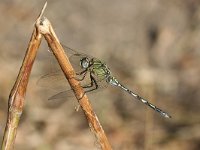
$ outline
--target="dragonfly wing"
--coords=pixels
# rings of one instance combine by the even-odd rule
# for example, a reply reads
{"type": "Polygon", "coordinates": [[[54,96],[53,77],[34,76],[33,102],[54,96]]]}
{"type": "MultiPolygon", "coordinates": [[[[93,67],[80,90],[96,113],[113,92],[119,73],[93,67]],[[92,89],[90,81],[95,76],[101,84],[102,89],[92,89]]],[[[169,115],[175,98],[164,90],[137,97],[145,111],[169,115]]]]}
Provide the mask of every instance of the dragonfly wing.
{"type": "MultiPolygon", "coordinates": [[[[73,97],[74,97],[74,93],[73,90],[66,90],[68,91],[63,91],[58,93],[54,95],[47,99],[50,100],[65,99],[67,99],[73,97]]],[[[91,90],[89,89],[92,89],[92,87],[90,88],[84,88],[86,94],[89,95],[100,91],[107,87],[107,84],[106,86],[102,86],[97,89],[92,91],[93,92],[86,92],[91,90]]]]}
{"type": "Polygon", "coordinates": [[[69,57],[70,62],[75,70],[76,73],[79,73],[83,71],[83,69],[80,64],[81,59],[85,56],[79,54],[75,54],[69,57]]]}
{"type": "Polygon", "coordinates": [[[38,79],[40,80],[37,81],[37,85],[39,85],[41,87],[50,88],[48,89],[58,90],[69,89],[70,87],[67,80],[64,75],[62,71],[60,69],[60,71],[48,73],[49,74],[44,75],[38,79]]]}
{"type": "Polygon", "coordinates": [[[94,58],[94,57],[87,54],[85,54],[76,50],[73,49],[69,47],[62,44],[63,47],[66,53],[66,55],[67,53],[69,57],[72,55],[78,54],[81,58],[82,57],[94,58]]]}
{"type": "Polygon", "coordinates": [[[70,61],[74,68],[76,72],[79,72],[83,70],[81,67],[80,63],[81,59],[86,57],[91,60],[91,59],[95,59],[98,60],[98,59],[94,57],[87,54],[85,54],[76,50],[73,49],[62,44],[62,45],[65,50],[65,51],[68,55],[70,61]]]}
{"type": "MultiPolygon", "coordinates": [[[[98,87],[97,89],[93,90],[92,89],[96,88],[95,87],[94,83],[93,86],[89,87],[90,84],[91,86],[91,80],[88,78],[86,79],[82,81],[81,80],[81,85],[84,89],[84,90],[88,96],[88,93],[90,96],[90,94],[98,92],[106,88],[107,88],[108,84],[105,80],[97,81],[98,87]],[[92,90],[92,92],[88,92],[86,91],[91,91],[92,90]],[[84,88],[84,87],[88,87],[89,88],[84,88]]],[[[56,94],[50,97],[49,100],[62,99],[67,99],[69,97],[73,97],[74,95],[74,93],[72,89],[64,91],[63,91],[56,94]]]]}
{"type": "Polygon", "coordinates": [[[63,91],[58,93],[54,95],[47,99],[49,100],[62,99],[67,99],[69,97],[73,97],[74,95],[73,90],[66,90],[68,91],[63,91]]]}
{"type": "Polygon", "coordinates": [[[70,62],[75,70],[75,72],[81,72],[83,70],[80,65],[80,62],[82,58],[87,57],[87,55],[82,53],[80,53],[77,51],[73,49],[62,44],[63,48],[64,48],[65,52],[67,55],[70,61],[70,62]]]}

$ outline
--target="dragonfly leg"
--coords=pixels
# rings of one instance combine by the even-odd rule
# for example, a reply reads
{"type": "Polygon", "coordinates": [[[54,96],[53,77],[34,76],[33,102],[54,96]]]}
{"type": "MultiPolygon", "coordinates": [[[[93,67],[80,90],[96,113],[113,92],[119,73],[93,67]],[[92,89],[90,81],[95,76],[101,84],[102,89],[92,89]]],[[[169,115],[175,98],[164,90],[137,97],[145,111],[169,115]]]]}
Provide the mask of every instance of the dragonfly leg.
{"type": "Polygon", "coordinates": [[[87,73],[87,69],[85,70],[80,73],[76,73],[76,75],[84,75],[80,78],[76,78],[78,77],[74,78],[79,81],[83,81],[85,78],[87,73]]]}
{"type": "Polygon", "coordinates": [[[87,69],[84,70],[80,72],[76,72],[76,75],[81,75],[86,72],[87,72],[87,69]]]}
{"type": "MultiPolygon", "coordinates": [[[[95,79],[90,72],[90,79],[91,81],[89,85],[83,86],[84,89],[90,88],[92,88],[85,91],[84,95],[83,95],[84,97],[85,93],[90,92],[97,89],[98,87],[98,85],[95,79]],[[93,86],[95,85],[95,87],[93,88],[90,87],[94,87],[93,86]]],[[[82,98],[81,96],[80,100],[82,98]]]]}
{"type": "Polygon", "coordinates": [[[98,87],[98,85],[95,79],[91,73],[90,72],[90,77],[91,81],[90,85],[85,86],[82,88],[90,88],[92,88],[85,91],[86,92],[90,92],[97,89],[98,87]],[[93,88],[90,87],[95,87],[93,88]]]}

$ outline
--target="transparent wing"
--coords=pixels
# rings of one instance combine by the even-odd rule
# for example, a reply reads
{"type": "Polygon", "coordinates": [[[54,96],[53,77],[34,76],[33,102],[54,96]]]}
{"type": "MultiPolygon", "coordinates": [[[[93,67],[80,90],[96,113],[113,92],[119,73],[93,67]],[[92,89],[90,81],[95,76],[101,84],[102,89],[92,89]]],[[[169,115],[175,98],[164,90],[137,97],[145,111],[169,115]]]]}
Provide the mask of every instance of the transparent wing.
{"type": "Polygon", "coordinates": [[[77,50],[75,50],[69,47],[64,45],[63,43],[62,45],[65,51],[68,55],[69,57],[73,55],[75,55],[82,58],[85,57],[87,57],[91,59],[92,58],[98,59],[94,57],[84,53],[80,52],[77,50]]]}
{"type": "MultiPolygon", "coordinates": [[[[37,82],[37,85],[41,86],[39,87],[44,87],[52,89],[67,89],[69,86],[67,81],[59,65],[55,65],[54,63],[56,63],[55,58],[53,58],[53,54],[52,54],[51,50],[48,50],[50,55],[48,58],[50,62],[53,62],[51,68],[51,72],[49,72],[42,76],[40,78],[37,82]]],[[[79,64],[81,59],[87,55],[81,54],[80,54],[76,51],[68,47],[64,46],[65,51],[69,57],[71,63],[73,67],[77,73],[83,71],[79,64]]]]}
{"type": "Polygon", "coordinates": [[[68,91],[63,91],[56,94],[48,98],[48,100],[62,99],[65,99],[69,97],[73,97],[74,95],[73,90],[66,90],[68,91]]]}
{"type": "MultiPolygon", "coordinates": [[[[86,57],[90,59],[93,59],[98,60],[98,59],[94,57],[87,54],[85,54],[73,49],[62,44],[63,48],[64,48],[65,52],[69,58],[70,62],[75,70],[75,72],[79,73],[79,72],[83,71],[83,70],[80,65],[80,62],[82,58],[86,57]]],[[[52,53],[51,50],[47,50],[51,53],[52,53]]]]}
{"type": "MultiPolygon", "coordinates": [[[[73,91],[68,83],[68,82],[64,75],[62,71],[57,72],[48,74],[47,74],[43,76],[38,80],[37,84],[42,87],[48,88],[58,92],[58,93],[50,97],[49,100],[58,99],[62,99],[68,97],[73,97],[74,95],[73,91]]],[[[107,80],[98,79],[98,77],[96,76],[94,76],[96,83],[97,81],[98,87],[96,90],[95,87],[95,85],[93,82],[93,86],[89,87],[90,86],[91,84],[91,80],[89,72],[88,72],[85,77],[84,80],[80,81],[82,87],[83,87],[85,91],[86,92],[91,90],[94,89],[93,91],[88,93],[92,93],[100,91],[100,90],[106,88],[108,85],[109,84],[105,81],[107,80]],[[85,87],[87,87],[89,88],[84,88],[85,87]]],[[[82,77],[82,75],[77,75],[77,78],[81,79],[82,77]]]]}
{"type": "MultiPolygon", "coordinates": [[[[72,89],[64,91],[58,93],[54,95],[47,99],[50,100],[61,99],[65,99],[69,97],[73,97],[74,95],[74,93],[72,89]]],[[[105,81],[101,81],[101,84],[98,84],[99,87],[96,89],[90,92],[87,92],[94,88],[94,86],[89,88],[84,88],[85,91],[88,96],[89,93],[89,95],[100,91],[104,89],[105,87],[106,89],[108,85],[105,81]]],[[[85,85],[83,86],[88,86],[86,85],[85,85]]]]}
{"type": "Polygon", "coordinates": [[[37,81],[37,85],[39,85],[41,87],[47,88],[55,90],[60,90],[58,91],[65,89],[65,90],[70,88],[70,87],[67,80],[64,75],[62,71],[60,70],[61,71],[53,72],[49,73],[40,77],[41,78],[37,81]]]}
{"type": "Polygon", "coordinates": [[[69,58],[70,61],[73,67],[78,74],[80,72],[84,70],[82,69],[80,63],[81,59],[85,58],[86,57],[91,60],[91,59],[95,59],[98,60],[98,59],[92,56],[82,53],[77,51],[62,44],[63,48],[64,48],[66,53],[68,54],[69,58]]]}
{"type": "MultiPolygon", "coordinates": [[[[41,76],[37,82],[37,86],[38,85],[41,87],[47,88],[55,90],[60,90],[58,91],[64,90],[71,89],[66,78],[65,77],[62,71],[60,70],[56,72],[51,72],[45,75],[41,76]]],[[[89,73],[87,73],[84,79],[85,80],[80,81],[82,86],[86,86],[90,84],[91,82],[90,78],[89,73]]],[[[83,77],[83,75],[77,75],[76,78],[78,79],[82,79],[83,77]]]]}

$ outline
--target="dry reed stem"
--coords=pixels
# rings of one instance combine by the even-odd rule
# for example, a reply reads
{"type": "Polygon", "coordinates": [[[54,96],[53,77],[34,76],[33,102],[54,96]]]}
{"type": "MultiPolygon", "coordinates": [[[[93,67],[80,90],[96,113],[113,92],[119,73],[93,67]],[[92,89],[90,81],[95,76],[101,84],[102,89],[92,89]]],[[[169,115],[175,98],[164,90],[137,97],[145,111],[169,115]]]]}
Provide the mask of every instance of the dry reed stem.
{"type": "Polygon", "coordinates": [[[48,44],[56,58],[69,83],[71,87],[74,91],[76,97],[80,105],[83,110],[88,122],[90,129],[92,130],[96,137],[100,145],[103,150],[110,150],[112,149],[110,145],[102,127],[94,111],[93,110],[88,98],[84,92],[83,88],[80,85],[79,80],[78,82],[75,78],[75,72],[70,63],[68,58],[65,53],[50,23],[47,18],[44,18],[37,24],[40,31],[44,36],[48,44]]]}
{"type": "MultiPolygon", "coordinates": [[[[16,81],[11,91],[8,102],[8,112],[7,121],[4,133],[4,135],[2,143],[2,150],[9,150],[13,149],[14,145],[15,137],[16,137],[18,124],[23,110],[25,99],[26,90],[29,78],[34,61],[36,56],[37,50],[41,42],[42,36],[38,31],[36,28],[34,28],[25,56],[16,81]]],[[[43,13],[46,6],[46,4],[45,4],[38,18],[39,19],[43,13]]]]}

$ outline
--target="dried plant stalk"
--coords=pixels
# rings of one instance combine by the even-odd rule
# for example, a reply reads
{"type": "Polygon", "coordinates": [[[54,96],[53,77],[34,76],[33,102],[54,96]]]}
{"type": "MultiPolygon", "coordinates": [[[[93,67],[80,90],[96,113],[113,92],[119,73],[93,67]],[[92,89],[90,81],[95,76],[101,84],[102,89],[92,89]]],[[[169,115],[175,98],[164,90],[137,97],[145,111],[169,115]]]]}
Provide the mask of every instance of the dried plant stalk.
{"type": "MultiPolygon", "coordinates": [[[[36,56],[37,50],[41,42],[42,36],[38,31],[36,28],[34,28],[25,56],[21,67],[17,78],[12,90],[11,91],[8,102],[8,114],[7,121],[2,144],[2,150],[9,150],[13,149],[14,145],[14,143],[17,131],[18,124],[23,110],[25,99],[26,90],[29,78],[34,61],[36,56]]],[[[39,19],[44,11],[46,4],[45,4],[38,18],[39,19]]]]}
{"type": "Polygon", "coordinates": [[[80,85],[79,80],[78,82],[75,78],[75,72],[70,63],[68,58],[65,53],[50,23],[47,18],[43,18],[40,23],[39,21],[38,23],[38,27],[48,43],[48,44],[56,58],[69,83],[71,87],[74,91],[76,97],[80,105],[83,110],[88,122],[90,128],[94,133],[100,145],[103,150],[110,150],[112,149],[110,145],[102,127],[94,111],[93,110],[88,98],[84,92],[83,88],[80,85]]]}

